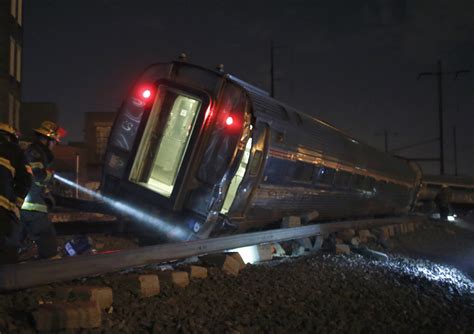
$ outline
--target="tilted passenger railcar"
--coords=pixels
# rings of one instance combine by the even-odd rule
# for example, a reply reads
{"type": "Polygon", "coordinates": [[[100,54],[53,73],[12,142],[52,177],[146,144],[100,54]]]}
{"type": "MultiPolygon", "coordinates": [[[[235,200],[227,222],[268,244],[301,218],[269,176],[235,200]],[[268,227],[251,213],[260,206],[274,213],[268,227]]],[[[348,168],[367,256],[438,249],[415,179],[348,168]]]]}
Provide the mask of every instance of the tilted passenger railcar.
{"type": "Polygon", "coordinates": [[[433,201],[437,195],[441,190],[442,187],[448,187],[451,193],[450,200],[451,204],[470,205],[474,205],[474,179],[468,177],[429,175],[424,174],[423,176],[418,198],[421,201],[433,201]]]}
{"type": "Polygon", "coordinates": [[[139,79],[119,110],[107,147],[102,184],[102,192],[153,213],[172,224],[184,226],[202,238],[224,226],[231,226],[240,231],[261,228],[286,216],[295,215],[300,216],[316,210],[320,220],[402,214],[410,210],[416,196],[421,176],[419,169],[402,160],[387,155],[357,140],[326,123],[292,108],[272,98],[265,92],[228,74],[181,62],[151,65],[139,79]]]}

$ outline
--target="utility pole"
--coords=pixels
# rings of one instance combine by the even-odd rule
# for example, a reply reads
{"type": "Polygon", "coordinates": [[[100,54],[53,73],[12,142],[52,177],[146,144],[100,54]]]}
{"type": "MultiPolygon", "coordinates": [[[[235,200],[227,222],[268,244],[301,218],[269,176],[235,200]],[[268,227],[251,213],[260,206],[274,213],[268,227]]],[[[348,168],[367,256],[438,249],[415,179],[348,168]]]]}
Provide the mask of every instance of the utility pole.
{"type": "Polygon", "coordinates": [[[375,133],[375,136],[384,136],[384,149],[387,154],[389,150],[388,148],[389,146],[389,136],[390,134],[395,136],[399,134],[395,132],[391,132],[386,129],[382,132],[384,133],[375,133]]]}
{"type": "Polygon", "coordinates": [[[439,131],[439,149],[440,175],[444,175],[445,168],[444,167],[444,150],[443,115],[443,100],[442,83],[442,79],[443,75],[450,74],[455,74],[456,79],[460,73],[469,73],[469,70],[463,70],[452,72],[442,72],[442,63],[439,59],[437,63],[438,71],[436,72],[422,72],[418,74],[418,79],[423,76],[430,75],[436,75],[438,80],[438,109],[439,131]]]}
{"type": "Polygon", "coordinates": [[[274,97],[274,44],[272,39],[270,42],[270,72],[271,86],[270,93],[271,97],[274,97]]]}
{"type": "Polygon", "coordinates": [[[457,152],[457,141],[456,126],[453,126],[453,136],[454,154],[454,162],[455,176],[458,176],[458,169],[457,152]]]}
{"type": "Polygon", "coordinates": [[[287,47],[283,46],[275,46],[273,40],[271,40],[270,43],[270,95],[271,97],[275,97],[275,82],[282,79],[283,78],[276,78],[275,75],[275,50],[278,49],[283,49],[287,47]]]}
{"type": "Polygon", "coordinates": [[[439,107],[438,105],[439,117],[439,135],[440,155],[440,175],[444,175],[444,150],[443,119],[442,86],[442,64],[440,59],[438,62],[438,101],[439,107]]]}
{"type": "MultiPolygon", "coordinates": [[[[457,149],[457,138],[456,127],[454,124],[453,129],[453,135],[454,163],[455,176],[458,176],[458,168],[457,149]]],[[[471,71],[467,70],[460,70],[462,71],[457,71],[455,74],[455,78],[454,80],[456,81],[459,75],[465,73],[467,74],[471,71]]],[[[457,99],[456,97],[457,103],[457,112],[459,116],[460,110],[460,106],[459,97],[457,93],[457,99]]]]}

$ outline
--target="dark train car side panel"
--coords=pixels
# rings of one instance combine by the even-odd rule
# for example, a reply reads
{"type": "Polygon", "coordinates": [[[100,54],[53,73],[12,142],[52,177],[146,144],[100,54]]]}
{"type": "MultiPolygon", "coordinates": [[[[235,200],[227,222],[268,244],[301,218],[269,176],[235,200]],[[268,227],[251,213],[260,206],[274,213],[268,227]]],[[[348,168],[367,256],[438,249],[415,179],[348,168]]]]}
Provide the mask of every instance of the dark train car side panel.
{"type": "Polygon", "coordinates": [[[423,177],[421,189],[417,200],[424,201],[433,201],[443,186],[449,187],[451,194],[451,203],[465,205],[474,205],[474,179],[468,177],[448,176],[424,175],[423,177]]]}

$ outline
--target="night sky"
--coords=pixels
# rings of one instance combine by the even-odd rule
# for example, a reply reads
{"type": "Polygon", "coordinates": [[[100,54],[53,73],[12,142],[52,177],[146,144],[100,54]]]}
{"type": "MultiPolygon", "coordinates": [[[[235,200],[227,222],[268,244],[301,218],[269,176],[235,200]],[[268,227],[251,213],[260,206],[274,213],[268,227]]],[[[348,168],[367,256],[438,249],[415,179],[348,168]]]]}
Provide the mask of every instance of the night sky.
{"type": "MultiPolygon", "coordinates": [[[[187,51],[191,62],[210,67],[223,63],[226,71],[269,91],[270,41],[276,43],[275,62],[278,79],[274,96],[299,109],[324,120],[381,149],[384,145],[383,130],[389,131],[389,150],[438,136],[437,82],[435,77],[416,78],[419,72],[437,71],[436,62],[440,58],[446,71],[472,69],[472,74],[444,77],[445,140],[446,172],[453,173],[453,155],[452,126],[457,125],[458,139],[459,173],[474,176],[474,7],[473,0],[437,0],[229,1],[170,1],[45,0],[25,2],[24,35],[23,101],[55,101],[60,109],[60,122],[70,132],[69,140],[82,140],[83,113],[93,111],[113,111],[117,109],[137,75],[150,63],[172,61],[183,51],[187,51]]],[[[438,157],[438,146],[437,142],[396,153],[409,157],[438,157]]],[[[424,163],[425,172],[439,172],[438,163],[424,163]]]]}

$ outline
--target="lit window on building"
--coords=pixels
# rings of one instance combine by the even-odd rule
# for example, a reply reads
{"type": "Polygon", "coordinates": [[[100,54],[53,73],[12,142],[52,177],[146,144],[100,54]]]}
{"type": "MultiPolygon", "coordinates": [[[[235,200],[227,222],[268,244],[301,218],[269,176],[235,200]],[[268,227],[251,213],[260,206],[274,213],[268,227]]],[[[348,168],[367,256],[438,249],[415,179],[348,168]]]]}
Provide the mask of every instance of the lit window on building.
{"type": "Polygon", "coordinates": [[[11,0],[11,14],[15,19],[17,16],[17,1],[15,0],[11,0]]]}
{"type": "Polygon", "coordinates": [[[16,74],[15,76],[17,81],[20,82],[21,82],[21,62],[22,50],[21,46],[17,44],[16,49],[16,74]]]}
{"type": "Polygon", "coordinates": [[[18,4],[17,21],[20,26],[22,25],[22,16],[23,4],[23,0],[18,0],[18,4]]]}
{"type": "Polygon", "coordinates": [[[96,126],[96,153],[98,156],[102,156],[105,152],[109,135],[111,130],[111,126],[96,126]]]}
{"type": "Polygon", "coordinates": [[[15,49],[15,45],[16,45],[15,41],[11,36],[10,39],[10,50],[9,69],[9,73],[13,78],[15,75],[15,54],[16,56],[15,49]]]}

